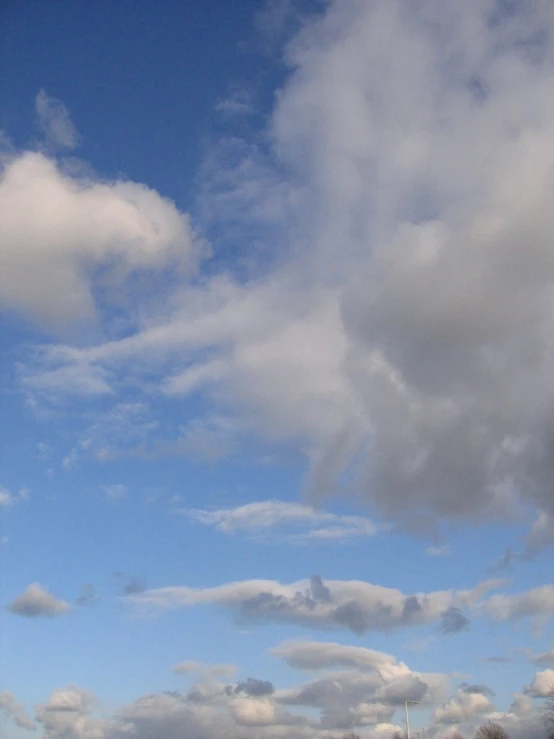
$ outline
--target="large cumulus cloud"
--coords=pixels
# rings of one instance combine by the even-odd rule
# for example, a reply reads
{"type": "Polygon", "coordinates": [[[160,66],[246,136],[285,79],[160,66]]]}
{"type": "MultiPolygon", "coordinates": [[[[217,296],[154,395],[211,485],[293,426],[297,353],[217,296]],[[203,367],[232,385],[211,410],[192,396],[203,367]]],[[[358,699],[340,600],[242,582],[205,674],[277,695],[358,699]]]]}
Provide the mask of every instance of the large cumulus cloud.
{"type": "MultiPolygon", "coordinates": [[[[213,271],[191,289],[179,285],[163,313],[143,319],[132,336],[87,348],[59,347],[43,354],[34,370],[36,387],[46,366],[62,373],[92,367],[104,394],[118,389],[118,378],[142,372],[137,357],[149,356],[148,371],[157,366],[159,392],[177,398],[200,392],[235,419],[234,429],[301,448],[309,462],[308,488],[315,497],[336,492],[346,470],[350,484],[382,515],[423,531],[440,519],[505,518],[527,506],[540,515],[529,539],[529,552],[551,542],[554,417],[552,324],[554,152],[554,19],[548,2],[509,4],[495,0],[479,3],[394,0],[332,2],[289,43],[285,56],[291,72],[278,93],[268,127],[269,156],[244,141],[234,166],[223,160],[209,173],[201,211],[247,243],[253,228],[274,259],[261,260],[246,280],[213,271]]],[[[122,270],[163,265],[176,251],[191,252],[191,234],[185,217],[158,195],[132,183],[79,183],[41,154],[28,153],[7,164],[2,185],[6,259],[0,296],[9,306],[56,317],[94,311],[87,269],[120,263],[122,270]],[[31,203],[41,218],[25,218],[31,203]]]]}

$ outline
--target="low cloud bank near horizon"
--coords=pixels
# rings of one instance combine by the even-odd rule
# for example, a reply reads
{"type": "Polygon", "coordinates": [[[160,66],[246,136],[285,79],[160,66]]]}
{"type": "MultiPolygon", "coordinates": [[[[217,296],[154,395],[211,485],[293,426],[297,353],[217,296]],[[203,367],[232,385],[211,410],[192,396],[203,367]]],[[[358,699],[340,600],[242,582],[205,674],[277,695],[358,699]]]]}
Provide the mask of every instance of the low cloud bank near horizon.
{"type": "Polygon", "coordinates": [[[433,710],[426,734],[434,739],[446,739],[455,729],[471,736],[479,725],[492,720],[504,727],[513,739],[539,739],[543,730],[541,703],[532,699],[543,695],[541,687],[549,671],[537,672],[533,683],[514,694],[509,709],[500,713],[494,705],[494,693],[485,685],[459,683],[447,674],[418,672],[387,653],[328,642],[289,642],[275,646],[271,653],[298,669],[312,671],[315,676],[288,688],[276,687],[270,681],[252,677],[232,683],[222,680],[231,674],[229,665],[203,665],[183,662],[180,675],[197,674],[188,689],[147,694],[126,705],[106,710],[96,696],[84,688],[74,685],[56,689],[45,702],[35,706],[35,724],[11,693],[0,693],[0,706],[19,727],[30,729],[40,724],[49,739],[61,739],[70,735],[76,739],[119,739],[130,732],[139,739],[152,736],[177,737],[185,735],[193,739],[218,739],[238,732],[245,737],[311,739],[337,736],[339,732],[360,731],[365,739],[391,739],[396,731],[402,730],[401,712],[406,696],[433,710]]]}

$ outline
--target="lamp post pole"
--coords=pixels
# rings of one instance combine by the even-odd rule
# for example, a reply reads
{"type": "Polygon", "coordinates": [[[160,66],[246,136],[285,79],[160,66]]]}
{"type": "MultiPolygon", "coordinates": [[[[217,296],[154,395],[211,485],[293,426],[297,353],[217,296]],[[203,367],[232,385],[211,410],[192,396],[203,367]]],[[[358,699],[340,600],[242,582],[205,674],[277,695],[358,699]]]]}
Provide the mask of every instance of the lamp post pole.
{"type": "Polygon", "coordinates": [[[405,700],[405,713],[406,721],[407,735],[407,739],[411,739],[409,720],[408,704],[417,704],[420,702],[411,700],[405,700]]]}

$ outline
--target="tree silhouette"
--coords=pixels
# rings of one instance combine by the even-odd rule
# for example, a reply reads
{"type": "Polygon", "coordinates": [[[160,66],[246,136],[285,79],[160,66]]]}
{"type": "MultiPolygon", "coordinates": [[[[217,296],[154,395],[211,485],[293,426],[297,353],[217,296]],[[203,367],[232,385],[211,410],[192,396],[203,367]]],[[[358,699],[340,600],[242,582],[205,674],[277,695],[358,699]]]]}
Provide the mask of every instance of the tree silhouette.
{"type": "Polygon", "coordinates": [[[489,722],[478,729],[474,739],[509,739],[507,732],[498,724],[491,722],[489,722]]]}

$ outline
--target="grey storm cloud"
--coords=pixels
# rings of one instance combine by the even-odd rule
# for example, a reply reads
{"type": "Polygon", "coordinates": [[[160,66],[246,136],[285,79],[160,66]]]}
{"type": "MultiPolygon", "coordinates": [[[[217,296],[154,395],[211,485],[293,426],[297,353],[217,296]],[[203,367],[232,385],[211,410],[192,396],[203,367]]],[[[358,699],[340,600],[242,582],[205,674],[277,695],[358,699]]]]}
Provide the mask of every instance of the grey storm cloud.
{"type": "Polygon", "coordinates": [[[42,89],[37,96],[36,101],[36,110],[39,122],[45,134],[48,144],[61,148],[75,149],[78,141],[78,136],[67,109],[63,103],[55,98],[50,96],[42,89]]]}
{"type": "Polygon", "coordinates": [[[441,621],[439,627],[439,631],[444,634],[453,634],[469,630],[471,625],[470,619],[457,607],[451,606],[441,614],[441,621]]]}

